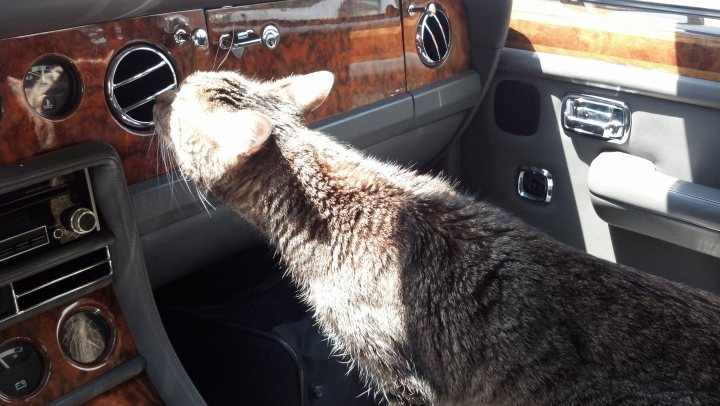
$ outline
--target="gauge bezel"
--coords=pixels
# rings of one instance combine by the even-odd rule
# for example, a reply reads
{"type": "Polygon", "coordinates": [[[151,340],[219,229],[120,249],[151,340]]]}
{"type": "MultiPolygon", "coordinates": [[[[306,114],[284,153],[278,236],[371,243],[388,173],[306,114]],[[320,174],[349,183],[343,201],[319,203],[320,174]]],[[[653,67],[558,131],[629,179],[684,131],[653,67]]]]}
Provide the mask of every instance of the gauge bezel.
{"type": "Polygon", "coordinates": [[[42,392],[48,384],[52,367],[47,349],[43,342],[26,336],[14,336],[0,342],[0,348],[14,341],[24,341],[32,345],[39,353],[42,359],[44,367],[43,376],[36,389],[24,396],[13,396],[0,392],[0,400],[10,403],[23,402],[27,402],[42,392]]]}
{"type": "Polygon", "coordinates": [[[81,301],[68,306],[61,315],[56,327],[56,339],[62,355],[65,360],[74,367],[80,370],[87,371],[91,371],[99,369],[107,365],[113,357],[116,351],[118,342],[117,331],[117,324],[111,312],[105,306],[98,302],[92,301],[81,301]],[[68,354],[66,349],[62,342],[63,330],[66,322],[73,316],[85,312],[91,313],[103,319],[107,326],[109,331],[108,341],[104,352],[94,361],[90,363],[81,363],[76,361],[68,354]]]}
{"type": "Polygon", "coordinates": [[[56,121],[65,119],[75,112],[80,104],[84,95],[84,83],[78,66],[69,58],[60,54],[44,54],[33,61],[27,68],[23,77],[22,84],[22,89],[25,100],[28,107],[33,113],[42,118],[48,120],[56,121]],[[32,68],[41,64],[55,64],[62,67],[69,82],[69,95],[63,107],[55,113],[50,115],[44,114],[33,107],[28,99],[27,91],[25,91],[25,77],[32,68]]]}

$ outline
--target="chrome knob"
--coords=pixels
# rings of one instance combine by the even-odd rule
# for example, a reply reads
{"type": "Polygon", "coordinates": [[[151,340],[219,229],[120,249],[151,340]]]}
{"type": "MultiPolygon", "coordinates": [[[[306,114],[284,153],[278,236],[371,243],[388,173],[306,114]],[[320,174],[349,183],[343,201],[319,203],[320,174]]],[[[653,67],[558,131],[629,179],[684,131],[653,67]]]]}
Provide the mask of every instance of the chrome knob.
{"type": "Polygon", "coordinates": [[[69,214],[66,218],[66,227],[79,235],[86,234],[94,230],[97,226],[97,218],[94,212],[88,208],[81,207],[77,208],[71,209],[69,214]]]}
{"type": "Polygon", "coordinates": [[[206,47],[208,44],[208,37],[207,33],[203,28],[199,28],[194,29],[191,34],[183,27],[177,29],[173,35],[174,41],[179,45],[183,45],[186,41],[191,41],[195,47],[202,48],[206,47]]]}
{"type": "Polygon", "coordinates": [[[278,46],[280,41],[280,37],[279,30],[273,25],[267,25],[263,31],[262,38],[264,45],[269,49],[274,49],[278,46]]]}
{"type": "Polygon", "coordinates": [[[183,28],[178,28],[173,35],[174,41],[175,39],[176,44],[181,45],[188,41],[190,38],[190,33],[189,33],[183,28]]]}
{"type": "Polygon", "coordinates": [[[190,37],[192,42],[194,46],[200,48],[204,48],[208,46],[208,37],[207,32],[201,28],[197,28],[192,31],[192,33],[190,37]]]}

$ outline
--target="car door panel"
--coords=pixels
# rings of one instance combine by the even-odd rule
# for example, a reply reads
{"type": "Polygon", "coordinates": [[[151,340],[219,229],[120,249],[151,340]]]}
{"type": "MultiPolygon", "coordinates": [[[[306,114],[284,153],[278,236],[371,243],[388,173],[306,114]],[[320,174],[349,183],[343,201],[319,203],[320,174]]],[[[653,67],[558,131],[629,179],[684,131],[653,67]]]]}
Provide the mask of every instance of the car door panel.
{"type": "Polygon", "coordinates": [[[463,139],[463,176],[471,187],[560,240],[597,256],[715,291],[720,291],[718,248],[720,233],[715,226],[716,206],[715,196],[720,187],[720,168],[715,157],[720,145],[719,77],[715,54],[719,40],[678,31],[675,24],[655,15],[588,8],[545,1],[515,1],[510,32],[497,71],[481,108],[463,139]],[[632,112],[630,136],[624,143],[612,143],[591,137],[567,133],[562,126],[562,99],[571,94],[598,96],[624,102],[632,112]],[[553,177],[553,192],[550,204],[539,204],[520,197],[517,191],[517,175],[521,165],[530,165],[548,170],[553,177]],[[628,160],[599,160],[613,167],[614,172],[589,171],[594,160],[608,152],[641,159],[646,165],[619,167],[628,160]],[[537,130],[528,135],[513,134],[502,121],[504,115],[517,122],[537,121],[537,130]],[[662,175],[665,182],[674,179],[665,190],[652,189],[650,184],[662,175]],[[537,108],[526,102],[536,91],[539,101],[537,108]],[[524,83],[513,92],[506,92],[507,83],[524,83]],[[636,191],[639,200],[627,197],[630,190],[636,191]],[[589,186],[589,175],[596,180],[589,186]]]}

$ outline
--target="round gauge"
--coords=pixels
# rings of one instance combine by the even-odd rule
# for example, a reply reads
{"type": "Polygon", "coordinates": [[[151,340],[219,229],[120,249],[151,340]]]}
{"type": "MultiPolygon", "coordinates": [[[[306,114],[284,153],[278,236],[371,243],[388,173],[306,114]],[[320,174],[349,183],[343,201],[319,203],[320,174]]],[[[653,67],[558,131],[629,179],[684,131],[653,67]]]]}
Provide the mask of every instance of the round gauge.
{"type": "Polygon", "coordinates": [[[90,366],[102,362],[111,349],[113,337],[112,330],[109,324],[103,316],[98,311],[92,310],[82,310],[67,318],[61,328],[60,333],[60,343],[67,357],[76,363],[81,365],[90,366]]]}
{"type": "Polygon", "coordinates": [[[0,396],[3,398],[18,399],[30,396],[34,392],[41,386],[47,374],[47,365],[43,356],[40,351],[34,344],[27,340],[23,339],[13,339],[0,346],[0,396]]]}
{"type": "Polygon", "coordinates": [[[23,85],[26,99],[30,107],[40,116],[51,119],[59,118],[65,115],[76,106],[79,100],[80,89],[77,72],[70,62],[55,56],[50,56],[42,58],[35,62],[25,74],[23,85]]]}

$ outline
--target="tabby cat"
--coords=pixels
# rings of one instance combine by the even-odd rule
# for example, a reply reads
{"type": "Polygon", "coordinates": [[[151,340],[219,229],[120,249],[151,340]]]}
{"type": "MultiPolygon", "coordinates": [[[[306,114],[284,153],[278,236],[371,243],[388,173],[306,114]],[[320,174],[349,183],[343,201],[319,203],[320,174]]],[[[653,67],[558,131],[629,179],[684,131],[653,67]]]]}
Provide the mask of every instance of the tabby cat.
{"type": "Polygon", "coordinates": [[[261,83],[232,72],[202,72],[188,76],[177,93],[163,96],[154,109],[158,135],[174,150],[178,166],[184,174],[263,233],[274,246],[335,349],[363,372],[372,387],[396,405],[565,404],[720,404],[720,301],[715,296],[595,258],[549,239],[502,210],[459,191],[441,179],[382,163],[305,126],[303,115],[323,102],[332,87],[333,74],[322,72],[261,83]]]}

